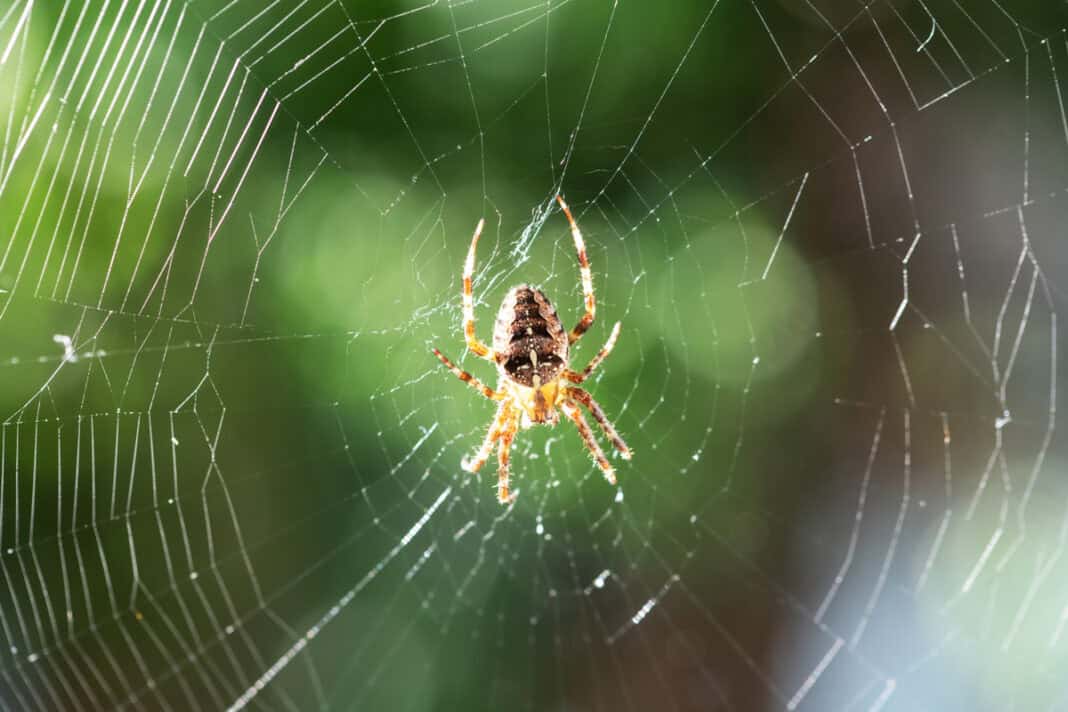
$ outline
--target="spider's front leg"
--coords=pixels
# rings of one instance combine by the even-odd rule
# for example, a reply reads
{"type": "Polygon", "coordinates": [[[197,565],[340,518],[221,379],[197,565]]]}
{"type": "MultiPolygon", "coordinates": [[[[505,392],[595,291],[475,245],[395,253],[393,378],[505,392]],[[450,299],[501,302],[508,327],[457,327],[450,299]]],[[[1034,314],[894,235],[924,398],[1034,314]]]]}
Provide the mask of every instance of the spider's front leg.
{"type": "Polygon", "coordinates": [[[589,393],[581,388],[566,388],[565,393],[568,398],[578,402],[587,408],[610,440],[623,459],[630,460],[632,456],[630,449],[609,420],[600,406],[589,393]]]}
{"type": "Polygon", "coordinates": [[[479,450],[473,458],[464,457],[461,461],[461,468],[470,473],[477,473],[488,459],[495,445],[500,438],[505,425],[511,416],[511,410],[508,401],[502,401],[479,450]]]}
{"type": "Polygon", "coordinates": [[[586,446],[593,456],[597,464],[603,472],[606,479],[611,485],[616,485],[617,481],[613,468],[602,449],[595,439],[589,426],[581,412],[575,404],[565,400],[560,405],[561,409],[575,424],[586,446]]]}
{"type": "Polygon", "coordinates": [[[509,417],[504,425],[501,433],[498,454],[498,499],[501,504],[509,504],[514,501],[516,495],[509,492],[509,465],[510,449],[517,430],[517,420],[513,417],[509,417]]]}

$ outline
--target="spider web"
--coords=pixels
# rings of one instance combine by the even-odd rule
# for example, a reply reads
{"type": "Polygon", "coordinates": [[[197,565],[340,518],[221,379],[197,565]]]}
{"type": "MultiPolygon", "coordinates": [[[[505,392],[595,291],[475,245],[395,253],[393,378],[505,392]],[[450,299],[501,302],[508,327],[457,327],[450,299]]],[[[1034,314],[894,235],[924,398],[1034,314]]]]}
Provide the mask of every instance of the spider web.
{"type": "Polygon", "coordinates": [[[24,0],[0,4],[0,599],[0,704],[6,709],[718,709],[899,710],[1062,709],[1068,706],[1068,492],[1065,441],[1056,430],[1068,188],[1067,50],[1063,3],[714,0],[705,3],[459,2],[24,0]],[[458,276],[474,224],[488,218],[474,284],[479,333],[487,340],[497,300],[516,282],[540,284],[570,323],[581,311],[578,269],[555,192],[569,199],[589,246],[600,317],[574,354],[581,367],[621,320],[621,341],[589,386],[636,453],[608,487],[569,425],[520,432],[512,453],[515,505],[496,503],[494,466],[472,477],[458,463],[480,443],[494,408],[437,364],[434,345],[492,384],[492,369],[463,353],[458,276]]]}

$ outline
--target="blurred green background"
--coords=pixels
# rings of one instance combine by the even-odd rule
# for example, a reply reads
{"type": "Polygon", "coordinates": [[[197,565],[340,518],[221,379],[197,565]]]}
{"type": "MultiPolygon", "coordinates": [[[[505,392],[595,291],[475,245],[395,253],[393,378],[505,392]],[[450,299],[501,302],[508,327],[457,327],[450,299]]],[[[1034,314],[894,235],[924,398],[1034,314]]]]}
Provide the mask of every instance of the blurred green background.
{"type": "Polygon", "coordinates": [[[588,2],[0,2],[0,405],[1,625],[0,698],[9,709],[224,708],[239,700],[266,709],[1028,709],[1063,703],[1065,646],[1049,621],[1063,621],[1064,448],[1055,432],[1058,310],[1063,306],[1065,165],[1063,3],[788,2],[588,2]],[[621,341],[590,388],[637,453],[609,488],[569,425],[521,432],[513,451],[514,508],[497,505],[494,465],[471,477],[458,464],[481,440],[494,408],[437,364],[435,346],[491,384],[492,368],[466,355],[460,321],[460,270],[475,223],[486,218],[475,281],[479,333],[488,341],[498,302],[514,283],[539,284],[570,323],[582,312],[577,266],[565,221],[552,202],[559,190],[574,208],[590,249],[600,318],[573,356],[583,365],[622,320],[621,341]]]}

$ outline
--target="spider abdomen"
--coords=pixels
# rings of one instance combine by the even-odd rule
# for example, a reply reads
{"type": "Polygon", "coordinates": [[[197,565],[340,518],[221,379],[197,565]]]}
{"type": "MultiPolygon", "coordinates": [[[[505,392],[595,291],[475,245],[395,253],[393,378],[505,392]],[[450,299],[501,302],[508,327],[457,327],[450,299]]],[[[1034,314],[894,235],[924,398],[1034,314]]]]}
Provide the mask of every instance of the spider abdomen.
{"type": "Polygon", "coordinates": [[[500,307],[494,329],[493,348],[501,374],[525,387],[537,387],[557,379],[568,362],[568,337],[552,304],[542,291],[528,285],[521,285],[509,290],[500,307]]]}

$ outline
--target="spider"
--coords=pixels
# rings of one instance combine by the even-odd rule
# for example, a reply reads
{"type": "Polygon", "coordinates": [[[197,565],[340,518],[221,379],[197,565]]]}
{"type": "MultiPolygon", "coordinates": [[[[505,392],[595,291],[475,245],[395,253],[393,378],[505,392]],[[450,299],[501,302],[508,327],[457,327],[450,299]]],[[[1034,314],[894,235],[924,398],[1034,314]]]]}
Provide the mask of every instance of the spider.
{"type": "Polygon", "coordinates": [[[451,372],[490,399],[499,402],[495,417],[481,446],[473,458],[462,458],[461,467],[472,474],[478,472],[498,445],[498,499],[503,504],[512,503],[516,495],[509,495],[509,452],[518,427],[525,429],[536,423],[554,425],[559,421],[558,407],[574,423],[587,448],[611,485],[617,482],[614,470],[596,439],[579,406],[586,408],[624,459],[631,459],[631,451],[593,397],[581,387],[563,385],[561,380],[581,385],[612,351],[619,334],[622,323],[615,324],[605,345],[580,373],[568,368],[570,347],[589,329],[595,319],[595,299],[590,268],[582,235],[565,201],[557,194],[556,199],[567,218],[577,252],[586,311],[571,332],[565,332],[556,311],[545,294],[538,288],[525,284],[511,288],[501,303],[494,328],[491,349],[476,337],[472,290],[476,248],[485,220],[480,220],[474,233],[464,265],[462,278],[463,326],[468,350],[495,364],[499,374],[498,390],[490,389],[471,374],[459,368],[436,348],[432,351],[451,372]]]}

